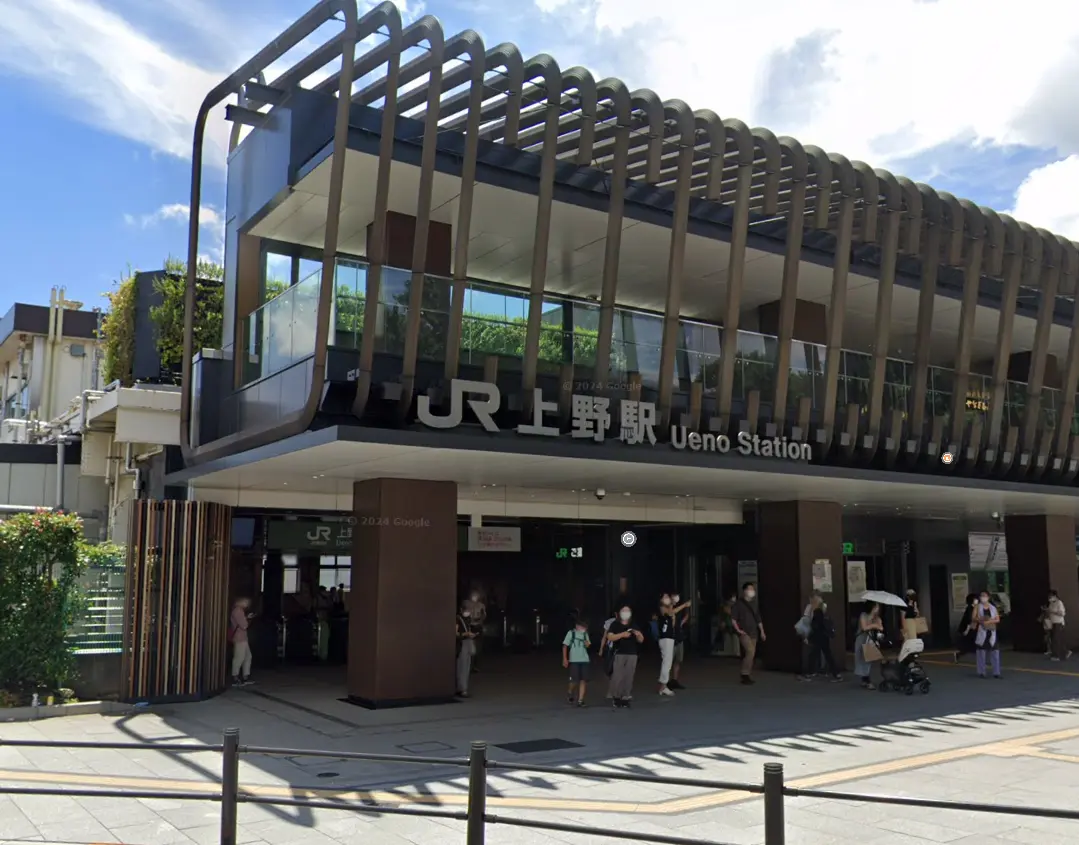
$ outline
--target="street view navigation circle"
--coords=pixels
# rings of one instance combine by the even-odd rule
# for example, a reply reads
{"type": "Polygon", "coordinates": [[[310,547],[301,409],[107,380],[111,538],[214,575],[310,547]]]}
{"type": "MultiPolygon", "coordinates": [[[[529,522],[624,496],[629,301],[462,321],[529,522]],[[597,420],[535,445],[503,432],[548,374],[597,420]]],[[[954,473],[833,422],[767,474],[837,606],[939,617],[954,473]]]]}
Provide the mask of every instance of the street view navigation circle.
{"type": "Polygon", "coordinates": [[[629,548],[634,546],[637,541],[637,535],[632,531],[626,531],[621,534],[621,542],[623,546],[629,548]]]}
{"type": "Polygon", "coordinates": [[[953,461],[953,456],[951,452],[944,452],[941,456],[941,460],[944,465],[950,465],[953,461]]]}

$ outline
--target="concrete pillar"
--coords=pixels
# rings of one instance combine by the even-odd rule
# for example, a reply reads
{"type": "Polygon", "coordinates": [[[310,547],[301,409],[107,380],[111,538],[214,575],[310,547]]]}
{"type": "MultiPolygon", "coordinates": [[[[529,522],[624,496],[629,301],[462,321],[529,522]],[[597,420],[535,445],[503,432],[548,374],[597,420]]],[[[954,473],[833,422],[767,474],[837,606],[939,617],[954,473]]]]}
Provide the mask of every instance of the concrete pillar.
{"type": "Polygon", "coordinates": [[[842,551],[842,509],[839,504],[824,502],[788,501],[761,504],[758,513],[759,538],[758,569],[760,610],[768,639],[758,649],[769,670],[800,672],[802,667],[802,644],[792,627],[802,614],[813,588],[813,566],[819,562],[825,574],[830,574],[830,589],[821,590],[836,632],[831,645],[837,662],[841,667],[844,658],[845,630],[847,612],[844,563],[842,551]]]}
{"type": "Polygon", "coordinates": [[[1037,653],[1044,652],[1044,632],[1037,619],[1041,607],[1046,603],[1050,589],[1057,590],[1067,609],[1066,637],[1070,648],[1079,647],[1079,579],[1076,557],[1076,526],[1072,516],[1054,515],[1018,515],[1006,517],[1005,531],[1008,554],[1013,642],[1016,650],[1037,653]]]}
{"type": "Polygon", "coordinates": [[[374,479],[353,484],[354,516],[347,689],[349,699],[370,709],[450,701],[455,693],[455,648],[454,619],[457,597],[457,490],[454,482],[395,479],[374,479]]]}

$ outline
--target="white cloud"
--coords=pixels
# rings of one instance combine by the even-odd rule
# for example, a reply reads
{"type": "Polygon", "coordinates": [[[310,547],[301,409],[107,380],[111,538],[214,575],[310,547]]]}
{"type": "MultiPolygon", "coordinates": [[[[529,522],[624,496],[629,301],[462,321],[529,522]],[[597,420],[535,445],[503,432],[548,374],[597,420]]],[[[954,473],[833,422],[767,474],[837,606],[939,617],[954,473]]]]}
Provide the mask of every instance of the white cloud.
{"type": "MultiPolygon", "coordinates": [[[[199,223],[201,231],[200,244],[206,251],[202,258],[218,263],[223,262],[224,242],[224,218],[222,212],[211,206],[201,206],[199,210],[199,223]]],[[[129,226],[145,229],[151,228],[162,223],[188,224],[190,207],[183,203],[173,203],[161,206],[152,212],[141,214],[125,214],[123,220],[129,226]]]]}
{"type": "MultiPolygon", "coordinates": [[[[652,87],[662,98],[682,98],[695,109],[711,108],[724,117],[735,117],[877,166],[888,166],[956,141],[978,145],[1020,145],[1057,151],[1062,161],[1031,173],[1015,199],[1019,216],[1078,236],[1071,199],[1079,193],[1079,164],[1073,156],[1079,152],[1079,112],[1068,106],[1079,98],[1079,19],[1073,0],[1027,0],[1019,14],[1011,0],[897,0],[873,4],[858,0],[774,0],[768,3],[721,3],[714,0],[676,0],[658,5],[651,0],[532,0],[536,8],[586,51],[586,55],[558,55],[566,66],[583,60],[599,74],[620,76],[632,85],[652,87]]],[[[994,188],[992,173],[986,173],[986,186],[994,188]]]]}
{"type": "MultiPolygon", "coordinates": [[[[34,79],[47,89],[45,96],[60,102],[77,103],[80,118],[98,127],[143,144],[159,152],[180,157],[190,157],[195,114],[201,101],[227,71],[211,71],[177,57],[175,50],[158,43],[133,27],[128,21],[91,0],[0,0],[0,71],[34,79]]],[[[212,116],[205,158],[207,163],[223,168],[228,129],[219,116],[212,116]]]]}
{"type": "Polygon", "coordinates": [[[1079,242],[1079,204],[1076,199],[1079,194],[1079,155],[1072,155],[1067,158],[1050,164],[1031,172],[1017,190],[1014,209],[1010,213],[1019,219],[1079,242]]]}
{"type": "MultiPolygon", "coordinates": [[[[603,72],[631,76],[633,84],[653,87],[662,98],[683,98],[694,108],[711,108],[723,116],[769,125],[771,129],[874,164],[907,157],[967,134],[982,142],[1045,144],[1053,127],[1037,126],[1028,111],[1041,95],[1044,81],[1063,79],[1079,92],[1079,74],[1061,72],[1078,66],[1079,17],[1071,0],[1029,0],[1019,15],[1011,0],[985,0],[974,7],[966,0],[894,0],[870,5],[861,0],[775,0],[769,3],[718,3],[713,0],[678,0],[658,5],[651,0],[533,0],[538,7],[591,30],[595,54],[586,58],[603,72]],[[626,67],[605,66],[604,45],[613,37],[631,39],[637,51],[623,54],[626,67]]],[[[1065,91],[1056,88],[1053,102],[1069,101],[1065,91]]],[[[564,56],[566,64],[583,57],[564,56]]]]}

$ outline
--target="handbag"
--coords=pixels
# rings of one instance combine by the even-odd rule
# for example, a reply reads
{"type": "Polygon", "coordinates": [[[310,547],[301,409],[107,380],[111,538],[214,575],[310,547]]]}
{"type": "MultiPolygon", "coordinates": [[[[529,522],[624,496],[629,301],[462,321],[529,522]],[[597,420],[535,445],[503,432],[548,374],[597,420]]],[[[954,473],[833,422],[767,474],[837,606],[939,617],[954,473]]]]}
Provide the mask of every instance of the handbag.
{"type": "Polygon", "coordinates": [[[862,647],[863,659],[866,663],[880,662],[883,658],[882,652],[876,644],[872,642],[865,642],[862,647]]]}
{"type": "Polygon", "coordinates": [[[915,631],[919,636],[925,634],[929,633],[929,628],[927,620],[923,617],[920,616],[915,618],[914,622],[915,624],[915,631]]]}
{"type": "Polygon", "coordinates": [[[613,675],[614,662],[615,656],[615,649],[609,644],[604,653],[604,673],[609,677],[613,675]]]}
{"type": "Polygon", "coordinates": [[[803,616],[799,620],[795,625],[794,628],[800,639],[808,639],[811,632],[811,624],[809,619],[803,616]]]}

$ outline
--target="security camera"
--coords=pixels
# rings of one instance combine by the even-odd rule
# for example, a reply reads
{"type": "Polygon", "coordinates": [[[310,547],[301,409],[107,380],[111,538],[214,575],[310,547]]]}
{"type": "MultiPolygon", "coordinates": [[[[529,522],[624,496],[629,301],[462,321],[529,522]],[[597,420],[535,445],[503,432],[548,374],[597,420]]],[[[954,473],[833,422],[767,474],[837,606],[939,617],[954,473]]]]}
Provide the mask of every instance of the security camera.
{"type": "Polygon", "coordinates": [[[600,487],[595,490],[595,496],[598,500],[602,500],[606,497],[606,492],[605,488],[600,487]]]}

